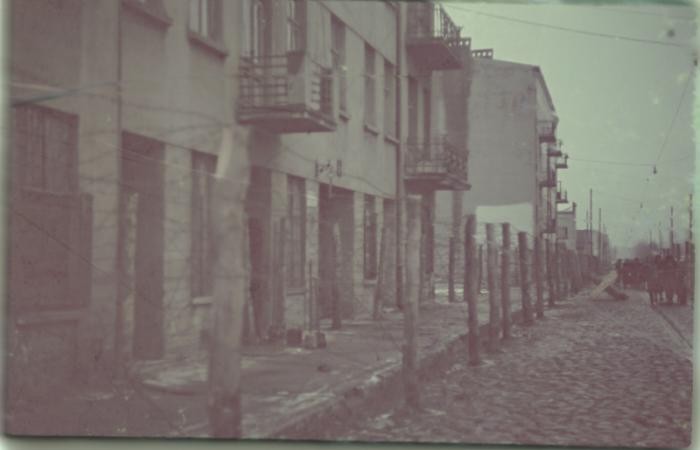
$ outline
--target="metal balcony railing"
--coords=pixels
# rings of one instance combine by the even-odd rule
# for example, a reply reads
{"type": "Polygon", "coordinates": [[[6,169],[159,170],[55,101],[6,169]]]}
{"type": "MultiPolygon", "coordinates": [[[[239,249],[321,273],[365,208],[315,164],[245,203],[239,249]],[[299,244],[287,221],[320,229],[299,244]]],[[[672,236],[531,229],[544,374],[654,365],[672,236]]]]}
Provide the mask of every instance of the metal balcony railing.
{"type": "Polygon", "coordinates": [[[539,140],[543,143],[556,143],[556,124],[552,121],[538,121],[537,127],[538,131],[539,140]]]}
{"type": "Polygon", "coordinates": [[[413,53],[417,62],[425,67],[434,70],[456,69],[462,66],[461,52],[470,50],[472,39],[461,37],[461,28],[456,25],[441,5],[434,2],[411,2],[408,7],[406,44],[413,53]]]}
{"type": "Polygon", "coordinates": [[[552,157],[558,158],[562,156],[563,156],[563,154],[561,150],[558,146],[554,145],[550,145],[547,149],[547,156],[552,157]]]}
{"type": "Polygon", "coordinates": [[[468,155],[466,151],[461,152],[450,143],[445,135],[427,142],[409,141],[406,146],[407,150],[404,167],[406,176],[410,179],[427,181],[432,180],[438,184],[456,188],[467,183],[467,165],[468,155]]]}
{"type": "Polygon", "coordinates": [[[494,52],[493,49],[476,49],[471,51],[472,55],[473,58],[484,59],[493,59],[494,52]]]}
{"type": "Polygon", "coordinates": [[[569,156],[568,155],[564,155],[562,160],[561,158],[557,161],[555,165],[556,169],[568,169],[568,160],[569,156]]]}
{"type": "Polygon", "coordinates": [[[556,186],[556,175],[554,170],[550,169],[547,171],[547,175],[544,180],[540,181],[540,187],[543,188],[555,188],[556,186]]]}
{"type": "Polygon", "coordinates": [[[556,203],[559,204],[564,204],[568,203],[568,193],[565,191],[557,191],[556,198],[556,203]]]}
{"type": "Polygon", "coordinates": [[[433,2],[416,2],[409,4],[407,37],[410,39],[441,39],[446,40],[459,39],[461,30],[452,20],[441,5],[433,2]]]}
{"type": "Polygon", "coordinates": [[[279,132],[297,132],[330,131],[335,129],[333,97],[333,71],[312,60],[303,50],[280,55],[256,57],[242,57],[240,64],[237,115],[239,123],[263,126],[279,132]]]}
{"type": "Polygon", "coordinates": [[[556,232],[556,219],[550,218],[545,219],[545,220],[542,232],[545,234],[555,234],[556,232]]]}

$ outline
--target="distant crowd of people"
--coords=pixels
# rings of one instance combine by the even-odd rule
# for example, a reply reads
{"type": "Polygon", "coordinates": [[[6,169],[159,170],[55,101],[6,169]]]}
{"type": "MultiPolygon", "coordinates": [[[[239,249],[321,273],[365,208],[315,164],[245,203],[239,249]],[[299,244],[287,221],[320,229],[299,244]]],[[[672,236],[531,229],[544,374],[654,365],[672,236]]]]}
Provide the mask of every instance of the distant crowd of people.
{"type": "Polygon", "coordinates": [[[625,289],[630,288],[645,289],[648,293],[651,306],[663,304],[673,305],[675,298],[680,305],[687,304],[692,287],[690,285],[690,268],[687,260],[677,260],[671,253],[664,256],[658,254],[644,259],[637,258],[633,259],[617,260],[615,268],[617,272],[617,282],[625,289]]]}

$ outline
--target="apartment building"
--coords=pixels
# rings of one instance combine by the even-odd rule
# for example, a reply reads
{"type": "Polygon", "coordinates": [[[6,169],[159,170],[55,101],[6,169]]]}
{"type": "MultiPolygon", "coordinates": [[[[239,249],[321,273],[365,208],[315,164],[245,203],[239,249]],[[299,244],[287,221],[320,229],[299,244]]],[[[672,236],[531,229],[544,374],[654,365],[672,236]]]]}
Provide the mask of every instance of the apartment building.
{"type": "Polygon", "coordinates": [[[564,244],[567,250],[576,251],[577,249],[576,213],[577,206],[575,202],[569,208],[557,211],[557,241],[564,244]]]}
{"type": "Polygon", "coordinates": [[[383,305],[394,305],[397,191],[405,177],[406,195],[422,198],[423,273],[430,273],[434,195],[437,189],[463,189],[466,185],[466,150],[448,146],[444,96],[432,73],[464,66],[459,53],[470,44],[436,3],[239,0],[136,0],[54,1],[24,0],[11,3],[10,66],[11,128],[10,252],[9,305],[10,383],[18,383],[10,392],[54,392],[70,380],[106,380],[137,362],[201,355],[205,351],[212,293],[210,199],[223,129],[232,130],[235,152],[246,162],[248,240],[239,251],[247,253],[250,289],[246,333],[250,340],[274,340],[283,331],[308,326],[314,305],[325,319],[338,304],[343,317],[369,317],[378,281],[382,280],[383,305]]]}
{"type": "MultiPolygon", "coordinates": [[[[554,243],[556,236],[557,201],[564,202],[564,194],[557,194],[557,170],[567,168],[566,156],[562,152],[556,134],[558,118],[542,72],[535,66],[493,59],[493,50],[472,50],[472,64],[458,75],[445,80],[450,92],[461,92],[448,106],[447,116],[461,118],[456,126],[461,127],[469,154],[470,191],[466,193],[443,192],[438,195],[437,206],[440,241],[437,247],[445,249],[450,236],[459,241],[463,232],[462,219],[465,214],[477,214],[477,240],[485,242],[485,223],[510,223],[512,235],[522,230],[532,236],[539,235],[554,243]],[[461,204],[461,208],[454,207],[454,203],[461,204]]],[[[446,270],[446,256],[441,270],[446,270]]]]}

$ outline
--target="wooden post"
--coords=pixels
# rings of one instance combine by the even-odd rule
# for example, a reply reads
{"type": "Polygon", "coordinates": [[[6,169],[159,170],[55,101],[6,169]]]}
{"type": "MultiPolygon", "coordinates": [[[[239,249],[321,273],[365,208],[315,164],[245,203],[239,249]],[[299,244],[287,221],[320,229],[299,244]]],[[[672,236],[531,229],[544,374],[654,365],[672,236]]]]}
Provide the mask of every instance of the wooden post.
{"type": "Polygon", "coordinates": [[[331,310],[332,329],[336,330],[342,328],[342,306],[341,291],[339,284],[342,268],[342,254],[340,232],[338,223],[332,224],[332,253],[331,264],[333,264],[331,275],[331,298],[332,306],[331,310]]]}
{"type": "Polygon", "coordinates": [[[502,240],[501,275],[501,297],[502,319],[502,336],[505,340],[511,337],[511,317],[510,294],[510,254],[511,250],[510,235],[510,223],[502,223],[502,240]]]}
{"type": "Polygon", "coordinates": [[[389,230],[389,224],[385,220],[382,227],[382,233],[380,243],[379,266],[378,265],[377,281],[374,294],[373,305],[373,319],[376,320],[380,319],[382,315],[381,310],[382,302],[384,294],[384,274],[386,261],[388,261],[388,257],[387,253],[388,247],[387,242],[389,230]]]}
{"type": "Polygon", "coordinates": [[[483,245],[479,244],[478,248],[477,279],[477,296],[480,295],[483,284],[483,245]]]}
{"type": "Polygon", "coordinates": [[[561,257],[559,245],[556,241],[552,243],[553,248],[552,257],[553,255],[554,274],[555,298],[562,298],[562,274],[561,257]]]}
{"type": "Polygon", "coordinates": [[[561,274],[562,294],[562,298],[567,297],[570,293],[570,287],[571,281],[570,274],[570,270],[568,262],[568,253],[564,243],[559,243],[560,249],[559,254],[559,258],[561,262],[561,267],[562,269],[561,274]]]}
{"type": "Polygon", "coordinates": [[[544,304],[543,293],[544,288],[543,283],[543,268],[542,247],[541,236],[535,236],[534,241],[534,247],[533,251],[534,255],[534,273],[535,277],[536,299],[535,305],[536,315],[538,319],[544,318],[544,309],[543,302],[544,304]]]}
{"type": "Polygon", "coordinates": [[[518,235],[519,259],[520,275],[521,297],[523,316],[523,322],[528,325],[533,323],[533,315],[531,298],[530,293],[530,275],[528,269],[528,259],[527,236],[526,232],[519,232],[518,235]]]}
{"type": "Polygon", "coordinates": [[[309,313],[307,330],[310,331],[315,329],[316,317],[316,309],[315,298],[313,290],[314,283],[313,282],[313,260],[309,259],[308,264],[308,293],[307,291],[309,313]]]}
{"type": "Polygon", "coordinates": [[[464,282],[463,295],[468,307],[468,340],[469,362],[472,366],[480,363],[479,348],[479,328],[477,302],[478,298],[476,248],[474,235],[476,230],[476,216],[472,214],[467,216],[465,225],[464,258],[464,282]]]}
{"type": "Polygon", "coordinates": [[[449,238],[448,261],[448,299],[449,303],[453,303],[456,301],[455,292],[454,282],[455,274],[455,239],[452,237],[449,238]]]}
{"type": "MultiPolygon", "coordinates": [[[[419,245],[408,245],[406,247],[406,264],[407,268],[406,281],[406,296],[403,307],[404,321],[403,375],[406,399],[406,405],[416,408],[420,406],[417,367],[417,326],[418,302],[420,283],[420,256],[421,250],[419,245]]],[[[406,199],[406,209],[408,218],[407,231],[407,243],[416,243],[420,242],[419,203],[414,199],[406,199]]]]}
{"type": "Polygon", "coordinates": [[[546,250],[546,271],[548,287],[548,306],[553,307],[555,303],[556,290],[554,272],[556,268],[553,259],[552,243],[548,240],[545,240],[546,250]]]}
{"type": "Polygon", "coordinates": [[[219,154],[223,156],[219,158],[212,195],[211,248],[213,255],[213,271],[212,334],[209,350],[207,411],[212,438],[240,438],[242,434],[242,420],[240,387],[241,379],[241,347],[245,299],[249,290],[244,255],[240,250],[245,243],[244,234],[246,220],[244,204],[248,181],[249,168],[246,159],[246,153],[234,151],[232,131],[224,129],[219,154]]]}
{"type": "Polygon", "coordinates": [[[498,340],[500,332],[500,311],[498,298],[496,290],[497,278],[496,267],[497,251],[496,244],[494,240],[494,225],[490,223],[486,224],[487,254],[487,280],[489,295],[489,350],[496,350],[498,346],[498,340]]]}

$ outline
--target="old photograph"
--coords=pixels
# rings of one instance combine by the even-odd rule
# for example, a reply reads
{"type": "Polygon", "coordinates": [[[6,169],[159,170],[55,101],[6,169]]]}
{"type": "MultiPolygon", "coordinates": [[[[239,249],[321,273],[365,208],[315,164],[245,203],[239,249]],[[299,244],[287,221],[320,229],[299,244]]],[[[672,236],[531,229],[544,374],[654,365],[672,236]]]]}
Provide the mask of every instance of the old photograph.
{"type": "Polygon", "coordinates": [[[695,266],[694,225],[696,139],[693,124],[698,52],[695,4],[681,0],[652,2],[545,0],[498,2],[415,0],[8,0],[3,4],[5,38],[3,152],[4,183],[3,432],[14,439],[35,436],[485,444],[687,449],[692,443],[695,266]]]}

